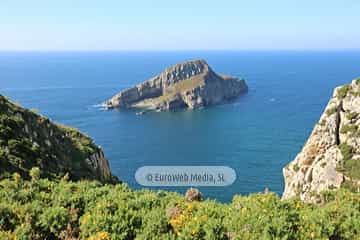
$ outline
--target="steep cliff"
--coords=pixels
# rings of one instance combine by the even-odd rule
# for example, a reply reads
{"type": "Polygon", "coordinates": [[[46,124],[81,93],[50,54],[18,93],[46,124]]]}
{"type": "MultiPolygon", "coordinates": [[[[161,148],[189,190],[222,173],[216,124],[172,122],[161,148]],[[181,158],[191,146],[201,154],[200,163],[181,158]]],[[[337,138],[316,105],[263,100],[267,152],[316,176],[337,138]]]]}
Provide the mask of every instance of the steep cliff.
{"type": "Polygon", "coordinates": [[[165,71],[149,80],[128,89],[123,90],[104,103],[107,108],[112,108],[116,107],[125,108],[140,108],[158,110],[166,110],[184,108],[194,109],[203,106],[218,104],[235,98],[247,90],[247,86],[244,80],[239,80],[235,78],[216,74],[204,60],[195,60],[186,62],[169,67],[165,71]]]}
{"type": "Polygon", "coordinates": [[[105,158],[101,148],[94,144],[92,139],[73,128],[66,127],[52,122],[47,118],[39,115],[32,111],[23,108],[11,102],[5,97],[0,94],[0,176],[15,172],[20,173],[23,177],[28,178],[29,170],[33,167],[39,167],[43,176],[51,178],[60,176],[60,177],[68,173],[71,179],[75,180],[82,179],[96,179],[105,182],[117,181],[111,174],[108,162],[105,158]]]}
{"type": "Polygon", "coordinates": [[[287,166],[283,170],[285,181],[285,189],[283,195],[284,199],[299,195],[302,200],[316,202],[318,199],[318,193],[325,190],[343,187],[351,189],[352,191],[359,192],[360,186],[360,78],[348,85],[342,86],[335,89],[333,95],[319,121],[314,128],[308,140],[301,151],[294,160],[287,166]]]}

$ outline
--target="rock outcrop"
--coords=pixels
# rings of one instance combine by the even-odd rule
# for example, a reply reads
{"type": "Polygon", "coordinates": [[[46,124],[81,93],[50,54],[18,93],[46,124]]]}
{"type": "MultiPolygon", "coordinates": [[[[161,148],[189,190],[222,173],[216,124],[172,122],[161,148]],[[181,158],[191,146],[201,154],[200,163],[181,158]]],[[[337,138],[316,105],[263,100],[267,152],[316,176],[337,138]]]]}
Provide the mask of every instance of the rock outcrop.
{"type": "Polygon", "coordinates": [[[54,123],[47,118],[38,114],[34,111],[23,108],[11,102],[5,97],[0,94],[0,177],[16,172],[20,173],[24,178],[28,178],[31,167],[40,167],[42,177],[54,178],[63,176],[68,174],[71,180],[90,179],[95,179],[104,182],[115,182],[118,180],[111,173],[108,162],[105,158],[104,154],[100,147],[95,144],[91,138],[73,128],[54,123]]]}
{"type": "Polygon", "coordinates": [[[283,195],[283,200],[294,196],[299,196],[302,200],[310,202],[315,202],[319,200],[319,194],[321,191],[344,187],[349,188],[354,191],[359,192],[360,182],[360,79],[352,81],[351,84],[339,87],[335,89],[333,95],[319,121],[314,128],[308,140],[302,150],[292,162],[283,169],[285,181],[285,189],[283,195]]]}
{"type": "Polygon", "coordinates": [[[169,67],[165,71],[149,80],[128,89],[123,90],[104,103],[107,108],[139,108],[163,111],[166,110],[185,108],[194,109],[203,106],[218,104],[235,98],[247,90],[247,86],[244,80],[240,80],[236,78],[216,74],[204,60],[195,60],[186,62],[169,67]]]}

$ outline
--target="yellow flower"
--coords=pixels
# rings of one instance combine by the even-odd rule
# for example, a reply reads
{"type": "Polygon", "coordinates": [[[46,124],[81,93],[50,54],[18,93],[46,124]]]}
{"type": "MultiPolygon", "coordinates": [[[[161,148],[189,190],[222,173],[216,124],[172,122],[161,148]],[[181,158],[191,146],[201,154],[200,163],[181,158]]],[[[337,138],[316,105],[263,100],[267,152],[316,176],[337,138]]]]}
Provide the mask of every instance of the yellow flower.
{"type": "Polygon", "coordinates": [[[89,237],[88,240],[111,240],[111,235],[109,233],[105,232],[99,232],[93,236],[89,237]]]}
{"type": "Polygon", "coordinates": [[[85,214],[81,221],[81,224],[86,224],[90,218],[91,217],[90,214],[85,214]]]}
{"type": "Polygon", "coordinates": [[[186,207],[190,210],[193,208],[193,204],[191,203],[186,203],[186,207]]]}
{"type": "Polygon", "coordinates": [[[191,232],[192,235],[195,235],[199,232],[195,229],[193,229],[191,232]]]}

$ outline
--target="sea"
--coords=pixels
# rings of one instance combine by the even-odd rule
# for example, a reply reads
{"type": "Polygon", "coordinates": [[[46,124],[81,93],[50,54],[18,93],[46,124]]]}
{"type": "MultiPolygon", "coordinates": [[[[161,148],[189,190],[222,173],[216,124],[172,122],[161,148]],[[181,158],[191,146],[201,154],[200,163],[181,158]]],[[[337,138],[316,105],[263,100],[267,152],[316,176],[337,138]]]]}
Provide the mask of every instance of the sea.
{"type": "MultiPolygon", "coordinates": [[[[146,188],[135,181],[135,173],[138,168],[144,166],[227,166],[234,169],[237,177],[231,186],[198,187],[205,197],[222,202],[230,202],[235,194],[247,195],[262,192],[267,188],[281,196],[284,186],[282,168],[295,158],[304,144],[323,111],[335,87],[348,83],[353,79],[360,76],[360,51],[344,51],[143,51],[73,52],[0,52],[0,93],[28,108],[36,109],[40,113],[57,122],[76,127],[93,138],[103,149],[114,174],[134,189],[146,188]],[[191,111],[187,110],[171,112],[156,112],[138,115],[134,111],[124,110],[105,110],[99,105],[119,91],[148,79],[164,70],[168,66],[192,59],[205,59],[215,72],[244,78],[250,90],[233,102],[191,111]]],[[[152,189],[161,189],[184,193],[188,187],[152,187],[152,189]]]]}

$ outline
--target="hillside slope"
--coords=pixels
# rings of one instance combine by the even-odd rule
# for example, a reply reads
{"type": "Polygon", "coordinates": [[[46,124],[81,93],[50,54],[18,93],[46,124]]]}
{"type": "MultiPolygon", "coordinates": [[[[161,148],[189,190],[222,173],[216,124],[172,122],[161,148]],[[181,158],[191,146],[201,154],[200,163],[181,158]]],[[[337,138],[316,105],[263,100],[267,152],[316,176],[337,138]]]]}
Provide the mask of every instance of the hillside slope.
{"type": "Polygon", "coordinates": [[[68,173],[71,179],[75,180],[84,179],[94,179],[106,182],[115,180],[110,171],[108,161],[105,159],[103,151],[87,136],[75,129],[53,123],[47,118],[17,105],[11,102],[5,97],[0,94],[0,176],[7,175],[16,172],[20,173],[23,177],[28,178],[30,169],[35,166],[40,168],[42,176],[52,178],[62,176],[68,173]]]}

